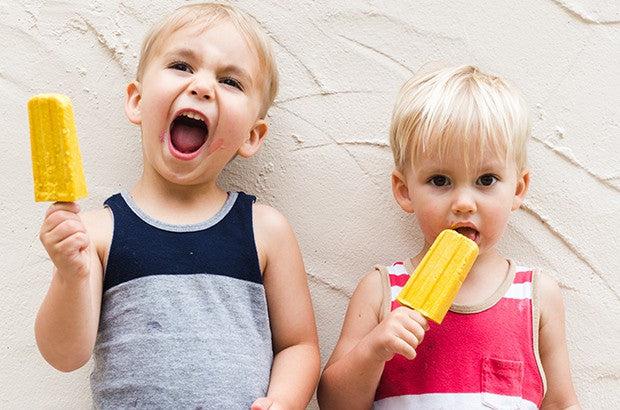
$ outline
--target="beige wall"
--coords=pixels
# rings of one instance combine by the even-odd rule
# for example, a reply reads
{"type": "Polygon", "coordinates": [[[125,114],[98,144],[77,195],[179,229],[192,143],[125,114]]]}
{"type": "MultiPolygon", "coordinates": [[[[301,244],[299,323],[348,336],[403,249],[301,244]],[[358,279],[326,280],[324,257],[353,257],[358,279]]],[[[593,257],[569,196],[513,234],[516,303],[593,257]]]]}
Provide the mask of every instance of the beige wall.
{"type": "MultiPolygon", "coordinates": [[[[523,91],[532,109],[534,138],[529,145],[533,182],[523,210],[516,212],[500,247],[520,262],[541,267],[560,282],[567,307],[567,334],[576,386],[584,408],[620,408],[619,301],[619,193],[620,7],[617,0],[371,1],[246,1],[235,2],[259,18],[274,39],[281,70],[281,92],[271,112],[272,132],[261,154],[249,161],[236,160],[224,177],[226,186],[243,189],[284,211],[296,229],[304,254],[317,317],[324,361],[336,342],[347,301],[358,279],[375,263],[385,263],[414,254],[420,245],[420,234],[413,219],[398,210],[389,191],[390,152],[386,143],[388,122],[395,93],[402,82],[426,62],[472,63],[512,79],[523,91]]],[[[138,175],[141,154],[137,130],[127,124],[122,111],[124,85],[132,79],[141,37],[154,19],[181,2],[124,0],[48,0],[3,0],[0,5],[0,168],[1,216],[0,239],[0,408],[49,408],[88,407],[88,367],[72,374],[60,374],[46,365],[36,349],[32,329],[35,312],[49,282],[51,266],[36,236],[46,205],[33,203],[25,102],[31,94],[54,91],[68,94],[73,99],[91,197],[81,203],[86,208],[99,206],[106,196],[131,185],[138,175]]]]}

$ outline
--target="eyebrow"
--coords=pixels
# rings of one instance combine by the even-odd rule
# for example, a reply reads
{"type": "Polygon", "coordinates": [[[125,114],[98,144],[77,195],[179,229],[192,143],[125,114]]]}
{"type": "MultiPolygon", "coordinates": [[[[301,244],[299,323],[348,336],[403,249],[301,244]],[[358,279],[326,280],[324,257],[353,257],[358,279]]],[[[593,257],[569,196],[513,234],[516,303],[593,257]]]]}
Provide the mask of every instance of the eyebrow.
{"type": "MultiPolygon", "coordinates": [[[[251,76],[248,71],[236,65],[232,64],[229,64],[219,68],[219,71],[230,74],[233,74],[242,78],[244,82],[247,82],[247,85],[252,85],[253,81],[251,76]]],[[[171,58],[176,56],[184,58],[191,60],[197,60],[201,58],[191,49],[187,48],[178,48],[180,49],[175,49],[165,54],[164,56],[166,59],[171,58]]]]}
{"type": "Polygon", "coordinates": [[[248,86],[253,84],[252,78],[248,72],[244,69],[238,66],[232,64],[224,66],[221,70],[222,72],[227,73],[233,74],[239,77],[245,82],[246,82],[248,86]]]}

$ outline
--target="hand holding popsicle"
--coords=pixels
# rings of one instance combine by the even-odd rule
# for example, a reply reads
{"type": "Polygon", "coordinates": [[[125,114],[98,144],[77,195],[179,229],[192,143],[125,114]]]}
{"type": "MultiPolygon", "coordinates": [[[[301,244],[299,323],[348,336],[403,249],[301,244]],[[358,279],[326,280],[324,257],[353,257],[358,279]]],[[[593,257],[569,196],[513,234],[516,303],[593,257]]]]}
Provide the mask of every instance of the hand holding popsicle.
{"type": "Polygon", "coordinates": [[[381,363],[389,360],[396,354],[400,354],[411,360],[415,358],[417,346],[422,342],[425,333],[428,328],[428,322],[420,313],[407,307],[399,307],[388,314],[365,338],[371,352],[373,352],[381,363]]]}
{"type": "Polygon", "coordinates": [[[453,230],[447,229],[439,234],[396,298],[402,304],[418,311],[427,318],[439,324],[442,322],[478,255],[478,247],[475,242],[453,230]]]}
{"type": "Polygon", "coordinates": [[[86,276],[89,268],[87,249],[90,241],[85,228],[78,214],[79,206],[72,202],[87,195],[86,187],[71,103],[68,97],[58,94],[41,94],[31,98],[28,103],[31,148],[35,194],[35,201],[63,201],[52,204],[46,213],[39,235],[40,239],[62,277],[66,279],[86,276]]]}
{"type": "Polygon", "coordinates": [[[450,307],[478,254],[478,247],[476,243],[453,230],[441,231],[396,298],[403,306],[393,310],[367,335],[366,340],[372,352],[382,361],[390,360],[397,353],[409,359],[415,358],[417,346],[421,343],[428,328],[427,318],[440,324],[450,307]]]}
{"type": "Polygon", "coordinates": [[[79,206],[72,202],[58,202],[51,205],[47,211],[40,232],[39,237],[61,277],[67,281],[85,279],[90,271],[90,259],[87,251],[90,243],[89,237],[85,227],[79,215],[79,206]]]}

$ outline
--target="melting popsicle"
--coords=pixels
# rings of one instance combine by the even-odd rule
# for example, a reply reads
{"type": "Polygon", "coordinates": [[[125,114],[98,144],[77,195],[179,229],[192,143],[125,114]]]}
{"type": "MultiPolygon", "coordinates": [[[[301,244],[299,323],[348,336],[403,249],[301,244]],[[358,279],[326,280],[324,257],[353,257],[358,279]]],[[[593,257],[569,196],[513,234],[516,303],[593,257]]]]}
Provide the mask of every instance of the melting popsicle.
{"type": "Polygon", "coordinates": [[[71,102],[69,98],[60,94],[42,94],[32,97],[28,102],[31,148],[34,181],[35,201],[74,201],[87,195],[86,183],[84,175],[71,102]]]}
{"type": "Polygon", "coordinates": [[[437,237],[396,298],[401,304],[416,310],[428,319],[440,324],[445,316],[478,254],[478,247],[475,242],[453,230],[448,229],[441,232],[437,237]]]}

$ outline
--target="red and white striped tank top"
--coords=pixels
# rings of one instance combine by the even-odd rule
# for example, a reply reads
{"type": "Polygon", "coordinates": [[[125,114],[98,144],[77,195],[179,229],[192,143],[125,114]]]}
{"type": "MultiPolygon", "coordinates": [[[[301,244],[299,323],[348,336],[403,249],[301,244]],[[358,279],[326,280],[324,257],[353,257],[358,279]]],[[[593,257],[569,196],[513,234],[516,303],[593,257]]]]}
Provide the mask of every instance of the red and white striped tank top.
{"type": "MultiPolygon", "coordinates": [[[[509,272],[503,284],[487,301],[475,306],[453,305],[441,325],[432,324],[423,341],[417,348],[417,357],[411,361],[398,354],[386,364],[376,392],[374,405],[375,409],[460,408],[536,409],[540,407],[544,394],[544,375],[538,354],[538,307],[535,288],[537,275],[531,269],[516,266],[510,261],[509,272]]],[[[394,299],[413,271],[411,262],[396,262],[387,268],[381,268],[384,279],[385,302],[390,301],[389,309],[393,310],[401,305],[394,299]]]]}

